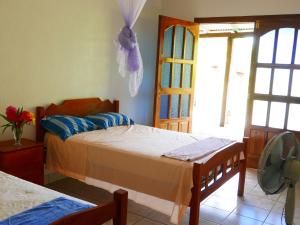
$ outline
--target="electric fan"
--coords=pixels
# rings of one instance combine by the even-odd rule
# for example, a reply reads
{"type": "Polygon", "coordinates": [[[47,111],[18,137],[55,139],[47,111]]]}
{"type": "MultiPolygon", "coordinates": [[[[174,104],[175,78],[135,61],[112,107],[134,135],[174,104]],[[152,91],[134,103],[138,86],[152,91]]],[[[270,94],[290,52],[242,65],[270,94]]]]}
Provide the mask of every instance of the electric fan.
{"type": "Polygon", "coordinates": [[[297,139],[295,135],[291,132],[285,132],[274,137],[269,141],[264,150],[260,158],[257,172],[258,182],[263,191],[268,195],[280,193],[288,187],[286,200],[285,205],[285,220],[287,225],[293,225],[294,212],[295,204],[295,186],[300,177],[300,144],[297,139]]]}

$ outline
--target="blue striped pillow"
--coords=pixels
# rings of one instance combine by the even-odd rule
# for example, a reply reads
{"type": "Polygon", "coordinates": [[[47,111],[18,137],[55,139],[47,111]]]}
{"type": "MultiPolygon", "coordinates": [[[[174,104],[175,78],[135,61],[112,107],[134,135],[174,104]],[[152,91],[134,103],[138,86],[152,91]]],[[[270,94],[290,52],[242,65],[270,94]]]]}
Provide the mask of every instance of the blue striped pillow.
{"type": "Polygon", "coordinates": [[[86,119],[73,116],[65,116],[55,115],[53,116],[49,116],[42,119],[41,122],[42,127],[48,131],[58,135],[62,140],[65,140],[71,136],[82,132],[96,130],[97,126],[92,122],[86,119]]]}
{"type": "Polygon", "coordinates": [[[106,112],[108,113],[100,113],[93,115],[86,116],[85,118],[91,121],[98,126],[99,129],[106,129],[109,127],[127,125],[133,125],[134,123],[134,121],[132,120],[126,115],[118,113],[110,112],[106,112]]]}

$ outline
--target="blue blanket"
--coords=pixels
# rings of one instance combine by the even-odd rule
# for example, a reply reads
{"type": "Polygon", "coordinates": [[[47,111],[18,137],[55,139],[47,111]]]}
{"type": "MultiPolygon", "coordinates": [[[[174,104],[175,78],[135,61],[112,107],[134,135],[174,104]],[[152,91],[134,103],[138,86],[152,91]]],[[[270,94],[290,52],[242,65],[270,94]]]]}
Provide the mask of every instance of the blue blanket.
{"type": "Polygon", "coordinates": [[[60,197],[53,200],[39,205],[33,208],[20,213],[8,218],[7,220],[0,221],[0,225],[47,225],[65,216],[73,213],[79,211],[87,209],[92,207],[91,205],[85,204],[68,199],[63,197],[60,197]]]}

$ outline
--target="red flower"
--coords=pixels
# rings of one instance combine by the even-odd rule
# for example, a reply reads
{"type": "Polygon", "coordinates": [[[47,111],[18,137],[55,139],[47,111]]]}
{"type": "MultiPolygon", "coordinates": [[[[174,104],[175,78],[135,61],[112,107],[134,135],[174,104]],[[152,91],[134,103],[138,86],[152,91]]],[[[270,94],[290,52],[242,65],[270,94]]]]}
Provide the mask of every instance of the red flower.
{"type": "Polygon", "coordinates": [[[21,121],[30,122],[33,120],[33,114],[32,113],[27,111],[23,111],[20,116],[21,117],[21,121]]]}
{"type": "Polygon", "coordinates": [[[16,108],[12,106],[8,106],[6,109],[6,113],[7,119],[11,121],[16,122],[18,121],[17,109],[16,108]]]}

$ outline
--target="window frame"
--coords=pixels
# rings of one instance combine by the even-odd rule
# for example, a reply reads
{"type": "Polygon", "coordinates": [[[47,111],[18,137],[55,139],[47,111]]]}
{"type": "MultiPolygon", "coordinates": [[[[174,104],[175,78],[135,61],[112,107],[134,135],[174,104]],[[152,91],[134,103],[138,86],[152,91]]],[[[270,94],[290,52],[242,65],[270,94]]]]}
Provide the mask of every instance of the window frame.
{"type": "MultiPolygon", "coordinates": [[[[292,71],[296,69],[300,69],[300,64],[294,65],[296,49],[295,42],[297,42],[296,32],[299,37],[300,21],[300,14],[287,14],[285,15],[264,15],[248,16],[226,17],[217,17],[195,18],[194,21],[198,23],[230,23],[253,22],[255,23],[255,30],[253,34],[254,38],[254,42],[252,52],[251,67],[249,81],[247,112],[245,124],[245,135],[250,135],[251,128],[262,129],[267,131],[276,132],[284,130],[287,130],[289,107],[290,104],[300,104],[300,97],[291,96],[292,78],[292,71]],[[257,63],[258,50],[259,44],[259,37],[263,34],[275,29],[286,28],[288,27],[296,29],[293,46],[292,60],[291,64],[280,64],[274,63],[276,58],[275,51],[273,53],[273,58],[272,63],[267,64],[265,63],[257,63]],[[269,88],[269,94],[257,94],[254,90],[255,86],[256,72],[256,68],[272,68],[271,81],[273,83],[274,69],[277,68],[290,69],[288,95],[286,96],[272,95],[272,87],[269,88]],[[286,109],[284,125],[283,129],[269,127],[270,107],[272,101],[279,102],[283,102],[287,104],[286,109]],[[252,125],[252,113],[254,100],[263,100],[268,101],[268,109],[266,125],[264,126],[252,125]]],[[[227,91],[226,84],[228,88],[228,79],[225,78],[224,89],[224,94],[226,91],[226,96],[223,96],[222,114],[220,123],[221,127],[224,123],[226,108],[227,91]]],[[[278,39],[278,30],[276,33],[278,39]]],[[[209,36],[215,35],[213,34],[209,36]]]]}
{"type": "MultiPolygon", "coordinates": [[[[253,47],[253,51],[251,71],[251,77],[249,85],[249,98],[247,114],[247,126],[248,130],[252,128],[257,129],[262,129],[266,131],[276,132],[284,130],[289,130],[299,132],[300,130],[292,130],[287,128],[288,124],[289,110],[290,104],[300,104],[300,97],[291,96],[293,73],[294,70],[300,70],[300,64],[295,64],[295,58],[297,46],[297,41],[298,37],[300,28],[300,23],[295,23],[295,17],[293,16],[288,20],[288,16],[283,20],[278,22],[274,21],[270,21],[269,19],[261,20],[256,21],[256,26],[255,35],[256,39],[255,44],[253,47]],[[276,58],[279,30],[282,28],[294,28],[294,36],[292,54],[291,60],[289,64],[276,63],[276,58]],[[273,48],[272,63],[264,63],[258,62],[258,55],[260,39],[263,35],[275,29],[274,47],[273,48]],[[288,69],[289,71],[288,91],[287,95],[277,95],[272,93],[274,78],[274,73],[276,69],[288,69]],[[271,76],[269,89],[269,93],[265,94],[255,93],[255,87],[256,73],[258,68],[271,68],[271,76]],[[283,128],[275,128],[270,126],[270,111],[272,102],[278,102],[286,104],[286,108],[284,118],[284,123],[283,128]],[[253,105],[255,100],[260,100],[268,102],[268,107],[265,126],[252,125],[253,105]]],[[[297,21],[300,22],[300,14],[297,18],[297,21]]]]}

